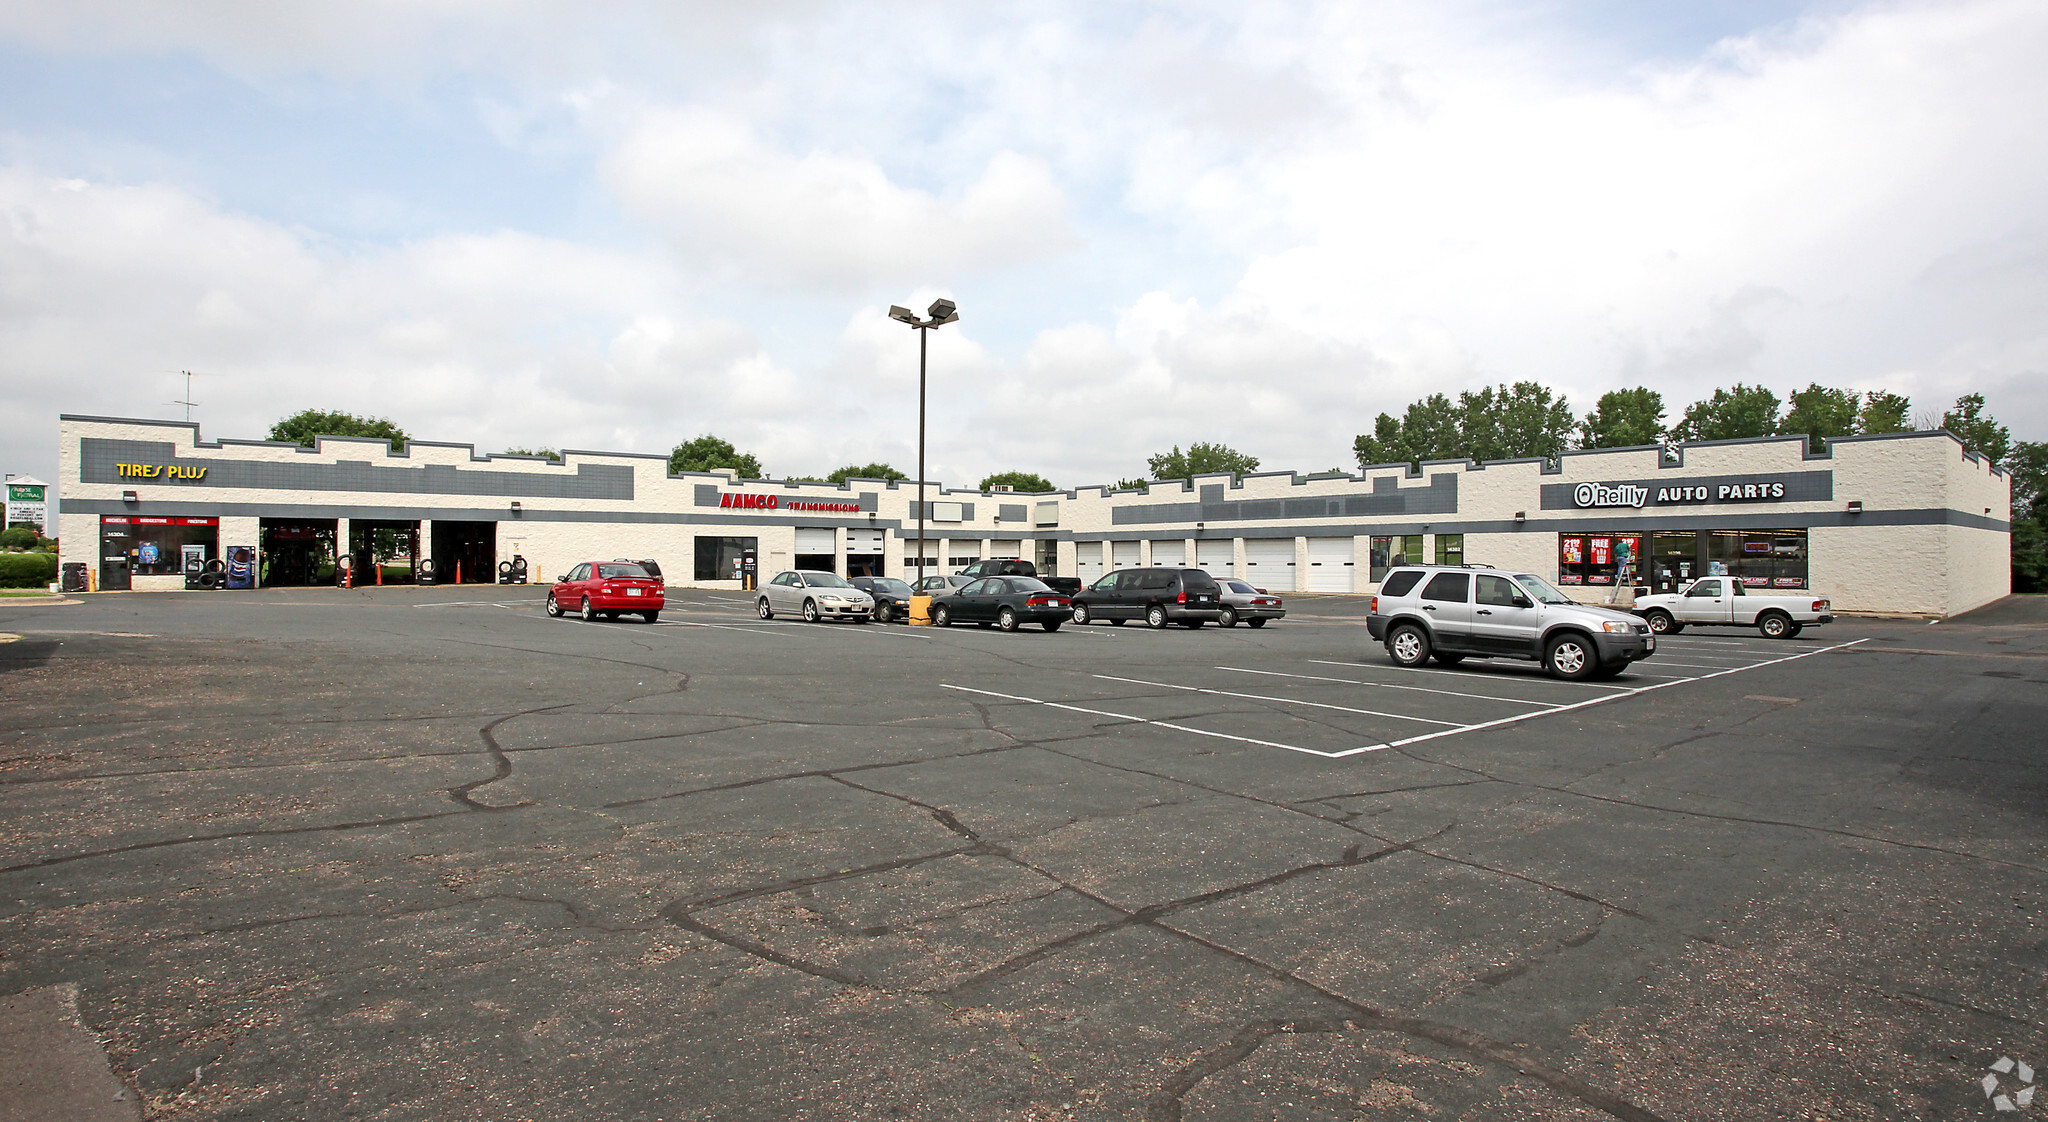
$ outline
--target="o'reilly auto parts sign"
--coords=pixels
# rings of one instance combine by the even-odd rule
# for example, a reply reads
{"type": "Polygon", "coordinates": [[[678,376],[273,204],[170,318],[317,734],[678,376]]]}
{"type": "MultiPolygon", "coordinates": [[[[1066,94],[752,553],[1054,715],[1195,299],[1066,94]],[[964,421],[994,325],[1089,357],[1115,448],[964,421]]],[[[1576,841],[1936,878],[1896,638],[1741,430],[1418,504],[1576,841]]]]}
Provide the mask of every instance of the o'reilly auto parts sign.
{"type": "Polygon", "coordinates": [[[1812,471],[1787,474],[1688,479],[1684,481],[1632,480],[1546,484],[1541,487],[1541,509],[1626,509],[1797,501],[1824,501],[1832,499],[1832,471],[1812,471]]]}

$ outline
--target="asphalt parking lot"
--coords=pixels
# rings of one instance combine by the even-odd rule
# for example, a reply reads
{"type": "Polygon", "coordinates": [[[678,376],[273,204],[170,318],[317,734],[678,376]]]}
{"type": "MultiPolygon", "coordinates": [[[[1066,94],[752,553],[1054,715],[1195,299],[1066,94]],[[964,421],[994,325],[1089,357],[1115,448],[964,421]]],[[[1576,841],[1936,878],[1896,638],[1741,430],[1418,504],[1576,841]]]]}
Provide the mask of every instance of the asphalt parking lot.
{"type": "Polygon", "coordinates": [[[97,596],[73,606],[1,608],[0,691],[0,995],[68,983],[118,1075],[157,1119],[1874,1119],[2003,1117],[1979,1082],[2002,1056],[2048,1068],[2048,691],[2048,603],[2015,599],[1958,621],[1850,620],[1774,643],[1744,631],[1689,630],[1611,683],[1558,683],[1522,662],[1403,672],[1365,638],[1362,598],[1292,598],[1290,618],[1261,630],[1070,626],[1056,633],[763,622],[734,594],[675,591],[659,624],[546,619],[539,586],[97,596]]]}

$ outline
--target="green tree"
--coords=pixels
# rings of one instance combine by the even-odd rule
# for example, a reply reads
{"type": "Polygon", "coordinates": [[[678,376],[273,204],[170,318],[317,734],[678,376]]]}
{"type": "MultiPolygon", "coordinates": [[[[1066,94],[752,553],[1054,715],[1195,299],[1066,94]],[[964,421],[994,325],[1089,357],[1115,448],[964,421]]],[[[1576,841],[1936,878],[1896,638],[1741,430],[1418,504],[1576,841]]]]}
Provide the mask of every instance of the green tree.
{"type": "Polygon", "coordinates": [[[530,449],[522,447],[510,447],[504,450],[503,455],[536,456],[545,458],[551,461],[559,463],[562,459],[561,454],[556,450],[544,448],[538,449],[530,449]]]}
{"type": "Polygon", "coordinates": [[[1512,386],[1484,387],[1478,392],[1462,391],[1459,404],[1459,457],[1481,461],[1536,457],[1555,458],[1565,449],[1575,421],[1568,402],[1536,382],[1516,382],[1512,386]]]}
{"type": "Polygon", "coordinates": [[[1980,454],[1994,464],[2002,464],[2011,449],[2010,431],[1984,412],[1985,399],[1982,394],[1972,393],[1958,398],[1954,407],[1943,415],[1940,426],[1957,437],[1968,448],[1980,454]]]}
{"type": "Polygon", "coordinates": [[[1010,487],[1014,490],[1022,492],[1049,492],[1057,489],[1047,480],[1037,474],[1021,471],[1009,471],[992,474],[983,478],[978,489],[985,492],[998,485],[1010,487]]]}
{"type": "Polygon", "coordinates": [[[1779,434],[1784,435],[1802,434],[1808,436],[1811,449],[1816,453],[1825,450],[1827,440],[1856,433],[1861,404],[1856,391],[1829,388],[1811,384],[1804,390],[1796,390],[1787,396],[1788,411],[1779,423],[1779,434]]]}
{"type": "Polygon", "coordinates": [[[675,446],[670,455],[668,469],[670,475],[686,472],[709,472],[722,469],[731,469],[742,479],[765,479],[765,473],[759,460],[751,454],[738,452],[730,442],[711,434],[707,434],[675,446]]]}
{"type": "Polygon", "coordinates": [[[1858,414],[1855,432],[1868,435],[1911,431],[1912,427],[1909,420],[1910,404],[1908,397],[1884,391],[1868,391],[1858,414]]]}
{"type": "Polygon", "coordinates": [[[2011,518],[2013,583],[2016,591],[2031,592],[2048,591],[2048,442],[2023,441],[2016,443],[2006,457],[2006,468],[2010,475],[2012,492],[2011,518]]]}
{"type": "Polygon", "coordinates": [[[1240,474],[1256,471],[1260,460],[1220,444],[1198,442],[1190,445],[1184,454],[1177,444],[1168,452],[1153,455],[1148,458],[1148,468],[1153,480],[1192,479],[1195,475],[1225,472],[1240,474]]]}
{"type": "Polygon", "coordinates": [[[1114,491],[1137,490],[1145,489],[1148,485],[1149,481],[1142,479],[1127,479],[1118,480],[1109,489],[1114,491]]]}
{"type": "Polygon", "coordinates": [[[1777,432],[1780,404],[1775,392],[1764,386],[1750,386],[1738,382],[1732,389],[1717,388],[1709,399],[1692,404],[1668,433],[1673,440],[1702,441],[1770,436],[1777,432]]]}
{"type": "Polygon", "coordinates": [[[1594,410],[1586,415],[1579,428],[1581,448],[1633,447],[1659,443],[1664,430],[1663,419],[1665,409],[1661,393],[1641,386],[1630,389],[1610,391],[1599,398],[1594,410]]]}
{"type": "Polygon", "coordinates": [[[349,413],[307,410],[281,420],[272,426],[267,439],[275,441],[285,441],[309,448],[315,447],[319,436],[367,437],[387,439],[395,451],[403,451],[409,437],[388,419],[360,417],[349,413]]]}
{"type": "Polygon", "coordinates": [[[1356,437],[1353,451],[1362,468],[1377,464],[1403,463],[1418,464],[1423,461],[1462,458],[1463,442],[1459,429],[1460,411],[1445,395],[1437,393],[1411,404],[1400,420],[1383,412],[1376,418],[1374,435],[1356,437]]]}
{"type": "Polygon", "coordinates": [[[850,479],[885,480],[903,480],[909,478],[906,474],[895,469],[889,465],[881,463],[873,463],[865,465],[849,465],[835,470],[827,475],[824,482],[840,484],[850,479]]]}

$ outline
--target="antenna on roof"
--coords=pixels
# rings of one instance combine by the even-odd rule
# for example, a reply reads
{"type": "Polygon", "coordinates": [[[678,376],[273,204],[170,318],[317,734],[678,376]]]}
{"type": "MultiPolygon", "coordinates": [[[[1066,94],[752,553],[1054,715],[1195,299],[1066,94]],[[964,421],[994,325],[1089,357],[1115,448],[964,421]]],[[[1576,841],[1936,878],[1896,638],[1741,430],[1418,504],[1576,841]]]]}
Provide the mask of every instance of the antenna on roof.
{"type": "Polygon", "coordinates": [[[181,405],[185,407],[185,422],[191,422],[191,409],[201,404],[193,400],[192,383],[195,373],[188,370],[176,371],[186,379],[186,391],[182,400],[175,400],[168,404],[181,405]]]}

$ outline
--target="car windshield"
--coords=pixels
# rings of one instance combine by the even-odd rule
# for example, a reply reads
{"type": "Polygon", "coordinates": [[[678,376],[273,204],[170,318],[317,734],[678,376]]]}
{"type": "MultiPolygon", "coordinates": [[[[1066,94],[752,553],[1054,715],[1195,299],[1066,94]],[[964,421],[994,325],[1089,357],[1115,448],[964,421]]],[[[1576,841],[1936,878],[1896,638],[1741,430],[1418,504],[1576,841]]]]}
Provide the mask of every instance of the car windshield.
{"type": "Polygon", "coordinates": [[[901,580],[893,578],[877,578],[872,580],[873,591],[896,595],[909,595],[913,592],[909,585],[901,580]]]}
{"type": "Polygon", "coordinates": [[[1574,603],[1571,599],[1560,592],[1543,579],[1532,574],[1515,574],[1514,579],[1521,584],[1524,589],[1539,602],[1549,604],[1565,604],[1574,603]]]}
{"type": "Polygon", "coordinates": [[[847,588],[852,587],[847,581],[835,574],[816,572],[805,572],[804,581],[809,587],[820,588],[847,588]]]}
{"type": "Polygon", "coordinates": [[[624,563],[602,563],[597,566],[599,579],[651,579],[650,574],[638,564],[624,563]]]}
{"type": "Polygon", "coordinates": [[[1227,582],[1229,588],[1233,591],[1240,594],[1256,594],[1255,588],[1244,582],[1232,580],[1227,582]]]}

